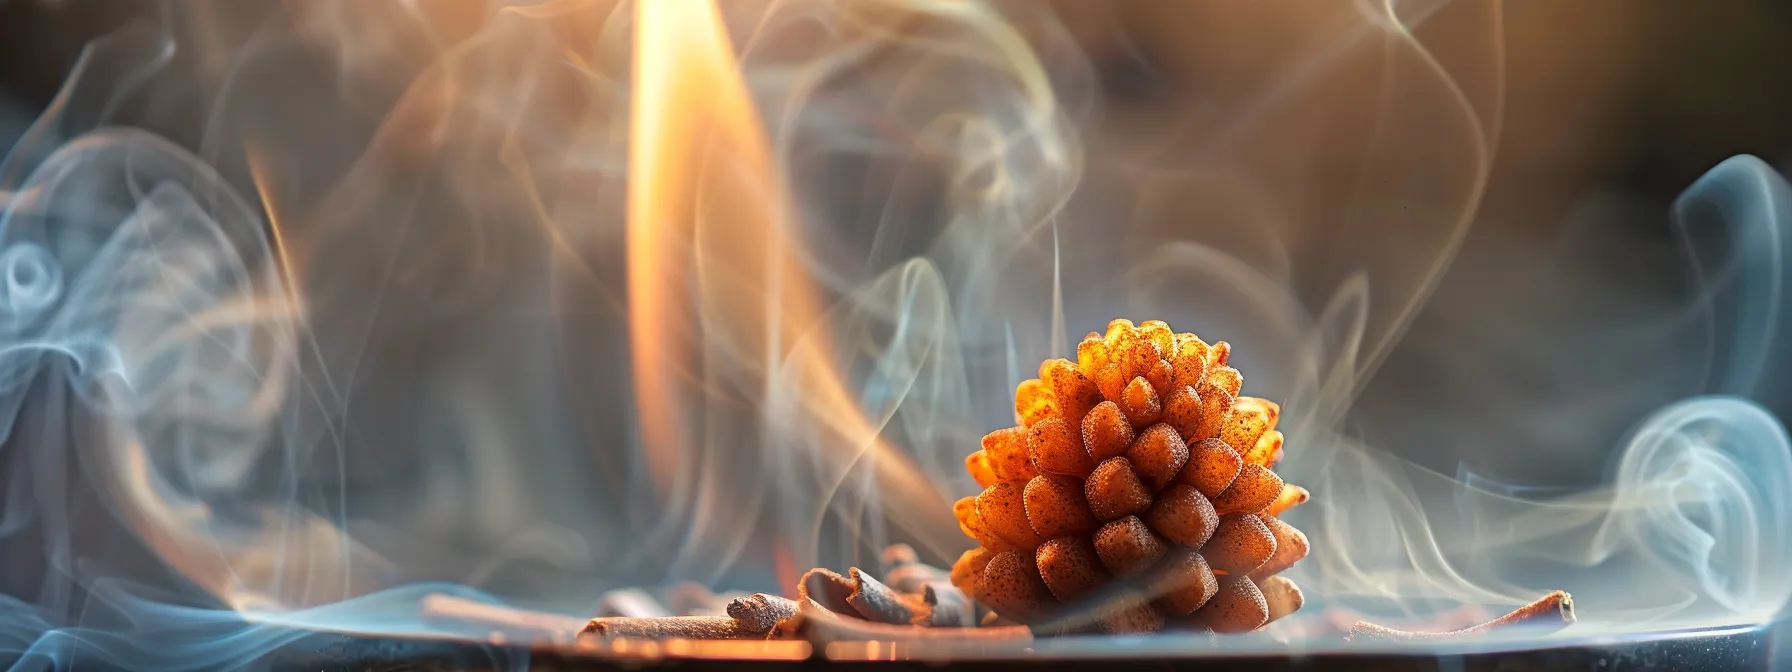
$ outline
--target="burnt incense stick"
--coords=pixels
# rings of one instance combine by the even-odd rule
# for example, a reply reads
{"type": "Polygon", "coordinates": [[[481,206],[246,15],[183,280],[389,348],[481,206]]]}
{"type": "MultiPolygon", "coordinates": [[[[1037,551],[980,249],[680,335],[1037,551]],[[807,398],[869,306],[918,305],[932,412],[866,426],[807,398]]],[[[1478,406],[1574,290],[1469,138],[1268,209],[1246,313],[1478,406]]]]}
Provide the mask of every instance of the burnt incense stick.
{"type": "Polygon", "coordinates": [[[655,640],[672,639],[754,639],[765,637],[765,633],[754,631],[731,616],[675,616],[652,618],[608,617],[591,619],[579,636],[593,636],[606,639],[620,637],[655,640]]]}
{"type": "Polygon", "coordinates": [[[977,625],[974,602],[958,588],[945,580],[926,583],[922,587],[922,599],[930,607],[926,625],[934,627],[968,627],[977,625]]]}
{"type": "Polygon", "coordinates": [[[743,627],[754,632],[769,633],[778,623],[794,616],[797,611],[797,602],[784,597],[762,593],[757,593],[733,599],[727,607],[727,613],[743,627]]]}
{"type": "Polygon", "coordinates": [[[801,602],[805,600],[812,600],[824,608],[837,613],[852,613],[857,610],[846,600],[857,588],[852,580],[831,570],[823,568],[817,568],[809,571],[799,580],[797,600],[801,602]]]}
{"type": "MultiPolygon", "coordinates": [[[[1477,605],[1463,605],[1456,608],[1431,614],[1423,618],[1404,618],[1398,621],[1379,623],[1387,627],[1400,630],[1450,631],[1470,627],[1487,621],[1496,615],[1477,605]]],[[[1361,612],[1341,607],[1330,607],[1320,614],[1318,620],[1328,632],[1340,635],[1347,633],[1358,622],[1371,621],[1372,617],[1361,612]]]]}
{"type": "Polygon", "coordinates": [[[893,624],[925,624],[929,619],[930,607],[919,598],[898,593],[855,568],[849,568],[850,583],[853,589],[846,597],[846,602],[861,616],[867,620],[893,624]]]}
{"type": "Polygon", "coordinates": [[[1486,635],[1490,633],[1519,629],[1532,634],[1545,634],[1557,631],[1575,622],[1572,597],[1564,591],[1555,591],[1504,616],[1467,628],[1441,632],[1408,631],[1385,627],[1365,621],[1359,621],[1352,626],[1345,641],[1356,642],[1463,639],[1486,635]]]}
{"type": "Polygon", "coordinates": [[[850,568],[847,577],[821,567],[806,573],[799,585],[799,600],[812,600],[824,608],[837,613],[882,623],[928,625],[931,620],[931,609],[922,596],[897,592],[856,568],[850,568]]]}

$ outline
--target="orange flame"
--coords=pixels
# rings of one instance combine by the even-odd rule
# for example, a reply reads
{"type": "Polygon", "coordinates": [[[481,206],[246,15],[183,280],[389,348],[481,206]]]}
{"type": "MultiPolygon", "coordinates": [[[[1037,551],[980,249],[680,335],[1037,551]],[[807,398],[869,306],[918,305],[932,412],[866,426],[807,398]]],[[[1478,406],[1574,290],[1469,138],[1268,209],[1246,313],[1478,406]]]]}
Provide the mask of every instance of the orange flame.
{"type": "Polygon", "coordinates": [[[687,370],[695,359],[694,344],[721,339],[729,343],[730,365],[746,371],[768,392],[773,385],[800,391],[803,419],[826,431],[829,461],[843,469],[868,458],[879,475],[875,497],[903,503],[890,509],[895,521],[924,541],[956,538],[945,499],[909,458],[880,438],[880,430],[860,409],[820,338],[822,304],[797,261],[794,223],[786,192],[717,6],[709,0],[657,0],[637,3],[629,161],[627,265],[630,334],[641,435],[653,480],[662,493],[672,491],[679,462],[687,456],[693,419],[682,417],[671,371],[687,370]],[[695,296],[697,329],[682,304],[695,296]]]}

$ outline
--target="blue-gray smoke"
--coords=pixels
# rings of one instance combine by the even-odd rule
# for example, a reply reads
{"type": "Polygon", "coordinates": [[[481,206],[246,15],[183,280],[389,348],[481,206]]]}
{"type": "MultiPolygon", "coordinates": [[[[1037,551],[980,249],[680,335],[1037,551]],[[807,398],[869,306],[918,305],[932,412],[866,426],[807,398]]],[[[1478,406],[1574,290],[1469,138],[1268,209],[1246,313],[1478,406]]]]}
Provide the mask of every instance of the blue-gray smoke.
{"type": "MultiPolygon", "coordinates": [[[[57,98],[0,163],[0,520],[0,654],[31,670],[93,660],[142,671],[238,668],[314,631],[486,640],[492,628],[424,617],[429,594],[583,616],[605,589],[696,580],[724,588],[775,590],[779,564],[864,565],[884,541],[913,541],[947,563],[964,538],[920,538],[891,524],[870,464],[838,464],[784,361],[748,372],[734,334],[708,334],[687,369],[642,371],[629,361],[622,275],[629,8],[605,2],[448,4],[323,0],[273,8],[228,2],[168,3],[157,24],[131,26],[90,46],[57,98]],[[694,426],[669,490],[649,483],[628,380],[642,374],[674,379],[694,426]]],[[[961,461],[983,432],[1012,421],[1011,392],[1036,364],[1112,318],[1155,319],[1233,343],[1250,393],[1282,401],[1289,448],[1283,473],[1316,495],[1289,517],[1314,539],[1315,554],[1292,571],[1310,606],[1412,615],[1451,605],[1512,606],[1552,588],[1574,592],[1587,633],[1765,621],[1792,595],[1792,471],[1785,428],[1755,400],[1785,401],[1790,195],[1782,176],[1748,156],[1718,165],[1675,204],[1676,246],[1656,251],[1622,240],[1599,246],[1649,257],[1687,290],[1674,300],[1610,278],[1578,247],[1551,258],[1539,244],[1463,248],[1500,136],[1498,21],[1481,22],[1442,59],[1411,32],[1445,3],[1350,4],[1282,20],[1299,39],[1219,46],[1200,117],[1158,129],[1106,108],[1070,25],[1039,5],[887,0],[851,5],[798,1],[726,4],[746,74],[803,217],[803,268],[829,301],[822,330],[865,414],[944,492],[969,492],[961,461]],[[1612,457],[1602,481],[1563,484],[1517,470],[1441,469],[1415,456],[1444,441],[1489,464],[1507,457],[1540,470],[1612,457]],[[1632,428],[1614,452],[1608,426],[1632,428]]],[[[1292,619],[1276,633],[1289,646],[1324,648],[1336,639],[1305,638],[1292,619]]]]}

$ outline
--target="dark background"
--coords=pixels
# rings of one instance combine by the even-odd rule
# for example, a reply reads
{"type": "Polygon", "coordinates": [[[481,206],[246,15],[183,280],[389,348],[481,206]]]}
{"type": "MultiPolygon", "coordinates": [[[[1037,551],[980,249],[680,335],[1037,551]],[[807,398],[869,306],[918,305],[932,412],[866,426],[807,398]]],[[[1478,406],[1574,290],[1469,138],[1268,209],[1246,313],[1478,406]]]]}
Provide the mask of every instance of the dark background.
{"type": "MultiPolygon", "coordinates": [[[[1736,154],[1754,154],[1784,170],[1792,164],[1792,3],[1781,0],[1728,0],[1692,3],[1682,0],[1513,0],[1506,5],[1508,101],[1505,110],[1505,144],[1500,148],[1483,210],[1493,225],[1478,225],[1466,246],[1473,247],[1477,238],[1509,233],[1499,227],[1540,228],[1543,236],[1591,193],[1622,193],[1646,206],[1628,223],[1640,237],[1668,236],[1667,206],[1686,186],[1717,163],[1736,154]]],[[[0,1],[0,147],[4,147],[51,100],[83,43],[134,18],[155,12],[155,3],[127,0],[0,1]]],[[[1177,87],[1146,63],[1115,58],[1101,71],[1108,89],[1127,95],[1111,104],[1138,107],[1172,104],[1136,91],[1142,71],[1152,87],[1177,87]]],[[[1164,12],[1178,11],[1177,0],[1113,2],[1121,27],[1147,25],[1164,12]]],[[[1782,417],[1792,416],[1792,409],[1782,404],[1772,409],[1782,417]]],[[[1163,43],[1156,54],[1178,47],[1163,43]]],[[[1097,63],[1110,62],[1094,52],[1097,63]]]]}
{"type": "MultiPolygon", "coordinates": [[[[1506,3],[1508,96],[1506,139],[1523,139],[1501,149],[1487,200],[1491,208],[1513,200],[1500,197],[1502,191],[1535,194],[1546,181],[1559,208],[1577,195],[1612,187],[1671,199],[1709,167],[1732,155],[1750,152],[1782,167],[1792,156],[1792,31],[1792,4],[1770,0],[1729,0],[1692,3],[1669,0],[1581,0],[1570,3],[1516,0],[1506,3]],[[1550,138],[1547,148],[1533,139],[1550,138]]],[[[123,0],[0,1],[0,94],[10,101],[5,110],[13,119],[30,117],[53,97],[84,42],[134,18],[155,13],[155,3],[123,0]]],[[[1177,0],[1134,0],[1114,3],[1122,26],[1147,23],[1160,13],[1177,11],[1177,0]]],[[[1140,64],[1117,63],[1105,73],[1109,89],[1124,93],[1140,64]]],[[[1128,96],[1125,105],[1152,105],[1149,97],[1128,96]]]]}

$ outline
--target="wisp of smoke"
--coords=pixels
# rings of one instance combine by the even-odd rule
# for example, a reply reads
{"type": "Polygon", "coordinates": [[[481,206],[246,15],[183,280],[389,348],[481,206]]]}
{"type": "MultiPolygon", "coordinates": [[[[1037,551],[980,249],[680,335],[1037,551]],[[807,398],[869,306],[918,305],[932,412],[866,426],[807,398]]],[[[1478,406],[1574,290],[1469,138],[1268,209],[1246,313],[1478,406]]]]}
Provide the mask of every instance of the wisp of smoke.
{"type": "MultiPolygon", "coordinates": [[[[664,299],[691,322],[664,336],[689,358],[646,363],[630,360],[624,228],[632,7],[600,0],[256,3],[184,1],[88,47],[53,104],[8,151],[0,175],[0,538],[10,549],[0,610],[0,654],[31,670],[91,659],[142,671],[240,667],[316,631],[484,640],[491,632],[423,619],[419,606],[432,593],[582,616],[606,589],[684,581],[773,592],[797,568],[862,564],[886,542],[907,541],[942,562],[967,545],[941,512],[895,494],[892,482],[946,502],[975,488],[960,464],[981,433],[1011,421],[1013,387],[1108,318],[1158,319],[1231,342],[1253,393],[1283,401],[1290,453],[1283,472],[1316,496],[1290,515],[1316,549],[1290,576],[1306,588],[1309,608],[1418,615],[1465,603],[1497,609],[1561,587],[1581,603],[1582,633],[1764,622],[1792,597],[1792,464],[1785,427],[1753,399],[1780,398],[1792,188],[1761,161],[1737,157],[1693,184],[1676,205],[1680,273],[1696,288],[1685,304],[1653,311],[1638,340],[1607,311],[1624,290],[1563,282],[1558,292],[1591,306],[1563,331],[1597,335],[1595,348],[1549,353],[1516,347],[1518,311],[1439,308],[1443,327],[1414,327],[1445,273],[1488,273],[1464,243],[1500,139],[1501,45],[1497,2],[1338,3],[1295,18],[1233,3],[1187,3],[1191,23],[1256,26],[1278,39],[1202,42],[1186,69],[1207,85],[1198,112],[1155,125],[1108,101],[1076,5],[900,0],[721,2],[792,209],[787,246],[823,307],[811,318],[739,314],[761,279],[730,276],[746,251],[721,244],[741,213],[698,211],[690,231],[665,231],[663,254],[692,269],[664,299]],[[1470,369],[1453,388],[1478,400],[1471,413],[1542,434],[1614,414],[1634,425],[1602,483],[1538,488],[1464,468],[1451,475],[1402,458],[1424,448],[1388,444],[1356,412],[1397,350],[1436,354],[1448,374],[1523,352],[1506,379],[1470,369]],[[1629,413],[1642,394],[1613,388],[1582,396],[1562,363],[1590,355],[1611,367],[1657,371],[1658,411],[1629,413]],[[660,376],[685,431],[647,451],[631,379],[660,376]],[[850,392],[853,419],[817,399],[817,380],[850,392]],[[1505,325],[1457,340],[1449,318],[1505,325]],[[841,427],[871,427],[887,454],[841,427]]],[[[1395,387],[1426,440],[1476,442],[1462,408],[1427,407],[1426,390],[1395,387]]],[[[1332,646],[1279,622],[1283,645],[1332,646]]]]}

